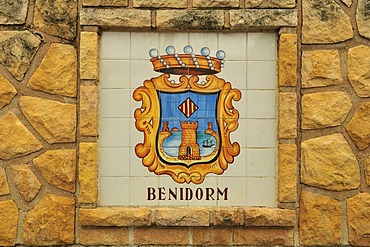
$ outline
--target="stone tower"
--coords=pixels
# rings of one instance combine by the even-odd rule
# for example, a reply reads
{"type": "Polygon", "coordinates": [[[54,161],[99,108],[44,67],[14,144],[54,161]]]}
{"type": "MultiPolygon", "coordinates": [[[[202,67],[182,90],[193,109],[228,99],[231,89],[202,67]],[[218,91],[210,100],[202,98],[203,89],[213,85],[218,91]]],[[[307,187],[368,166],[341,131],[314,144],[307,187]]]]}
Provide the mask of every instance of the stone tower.
{"type": "Polygon", "coordinates": [[[182,160],[199,160],[200,158],[200,150],[199,146],[197,142],[197,134],[198,122],[193,122],[187,121],[189,122],[180,122],[180,125],[182,129],[182,139],[181,144],[179,147],[179,151],[178,158],[182,160]]]}

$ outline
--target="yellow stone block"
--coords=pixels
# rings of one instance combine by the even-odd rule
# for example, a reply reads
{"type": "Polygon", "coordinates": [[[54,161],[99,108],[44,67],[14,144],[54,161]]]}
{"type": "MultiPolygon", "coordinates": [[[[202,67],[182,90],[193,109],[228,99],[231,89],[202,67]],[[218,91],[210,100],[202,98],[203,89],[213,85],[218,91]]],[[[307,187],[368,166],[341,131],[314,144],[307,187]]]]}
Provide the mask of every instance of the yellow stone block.
{"type": "Polygon", "coordinates": [[[302,56],[302,66],[301,70],[302,82],[302,87],[305,88],[323,87],[328,86],[338,85],[343,83],[343,79],[341,74],[340,59],[338,50],[314,50],[310,51],[303,51],[302,56]]]}
{"type": "Polygon", "coordinates": [[[97,143],[80,143],[79,150],[79,177],[80,191],[78,201],[79,199],[79,203],[97,203],[97,165],[98,151],[98,147],[97,143]]]}
{"type": "Polygon", "coordinates": [[[8,195],[10,192],[7,180],[7,178],[4,168],[0,168],[0,196],[4,195],[8,195]]]}
{"type": "Polygon", "coordinates": [[[296,216],[295,215],[295,211],[290,209],[266,208],[262,208],[248,207],[244,208],[245,218],[245,226],[264,227],[293,227],[295,223],[296,216]]]}
{"type": "Polygon", "coordinates": [[[79,219],[80,225],[85,226],[119,226],[117,227],[126,226],[149,226],[151,223],[151,212],[152,212],[150,208],[137,208],[129,207],[131,208],[117,207],[110,208],[108,207],[103,207],[101,208],[89,209],[81,208],[79,211],[79,219]]]}
{"type": "Polygon", "coordinates": [[[12,175],[15,186],[20,194],[22,196],[24,200],[28,202],[32,201],[39,191],[41,187],[41,184],[35,175],[31,170],[26,164],[21,164],[23,165],[16,165],[11,167],[12,175]]]}
{"type": "Polygon", "coordinates": [[[347,204],[347,220],[349,235],[349,243],[352,246],[370,246],[370,241],[369,237],[370,229],[369,219],[370,215],[370,193],[360,193],[355,196],[348,199],[347,204]]]}
{"type": "Polygon", "coordinates": [[[316,246],[320,245],[331,246],[336,246],[341,244],[342,233],[341,229],[342,229],[342,214],[340,202],[332,198],[307,191],[302,191],[300,203],[299,232],[300,240],[300,244],[306,246],[316,246]]]}
{"type": "Polygon", "coordinates": [[[80,45],[80,75],[81,79],[99,79],[99,35],[95,32],[81,32],[80,45]]]}
{"type": "Polygon", "coordinates": [[[0,217],[1,221],[0,228],[0,246],[14,246],[16,242],[17,232],[18,222],[19,212],[15,202],[11,200],[6,200],[8,201],[0,201],[0,217]]]}
{"type": "Polygon", "coordinates": [[[95,228],[88,228],[81,228],[79,232],[80,240],[80,244],[88,246],[93,246],[91,245],[98,246],[105,245],[116,246],[129,245],[129,227],[113,227],[95,228]]]}
{"type": "Polygon", "coordinates": [[[0,73],[0,109],[9,104],[13,98],[17,93],[17,91],[0,73]]]}
{"type": "Polygon", "coordinates": [[[279,113],[278,134],[279,138],[296,138],[297,136],[297,97],[295,92],[281,92],[283,93],[279,93],[279,113]]]}
{"type": "Polygon", "coordinates": [[[67,103],[59,103],[61,102],[36,97],[22,96],[19,101],[19,104],[22,112],[31,124],[48,143],[63,143],[74,142],[76,137],[76,105],[67,103]]]}
{"type": "Polygon", "coordinates": [[[205,208],[198,208],[194,207],[190,208],[170,208],[164,207],[166,208],[160,208],[156,209],[155,216],[155,221],[156,225],[163,226],[209,226],[209,211],[205,208]]]}
{"type": "Polygon", "coordinates": [[[22,234],[23,244],[29,246],[52,246],[56,245],[65,246],[73,244],[75,240],[75,202],[74,198],[56,195],[48,193],[42,197],[42,199],[30,210],[25,214],[23,222],[23,232],[22,234]]]}
{"type": "Polygon", "coordinates": [[[278,202],[296,202],[297,196],[297,146],[294,144],[280,144],[278,150],[279,163],[278,174],[278,202]]]}
{"type": "Polygon", "coordinates": [[[297,35],[295,34],[288,33],[280,35],[279,44],[279,86],[285,87],[292,86],[297,86],[297,51],[298,53],[297,46],[297,35]]]}
{"type": "Polygon", "coordinates": [[[98,120],[98,90],[96,85],[84,85],[80,87],[80,134],[83,136],[98,136],[98,130],[97,126],[98,120]]]}
{"type": "Polygon", "coordinates": [[[50,150],[33,159],[33,163],[35,167],[39,170],[45,179],[49,184],[61,189],[71,192],[75,192],[76,170],[76,150],[72,149],[61,149],[57,150],[50,150]]]}
{"type": "Polygon", "coordinates": [[[121,6],[123,7],[128,6],[128,0],[82,0],[83,7],[84,6],[117,6],[121,6]]]}
{"type": "Polygon", "coordinates": [[[0,159],[5,160],[9,160],[13,158],[24,156],[33,152],[40,150],[43,146],[33,135],[22,123],[13,112],[9,112],[4,115],[0,117],[0,159]]]}
{"type": "Polygon", "coordinates": [[[349,96],[346,92],[335,91],[331,92],[324,92],[312,93],[303,95],[301,100],[302,104],[302,121],[301,125],[302,129],[321,129],[329,127],[341,125],[344,121],[349,112],[352,108],[352,104],[349,96]]]}
{"type": "Polygon", "coordinates": [[[27,86],[35,90],[58,95],[62,95],[70,97],[76,97],[77,75],[77,56],[76,51],[74,47],[70,45],[56,43],[52,43],[46,55],[36,71],[28,82],[27,86]]]}

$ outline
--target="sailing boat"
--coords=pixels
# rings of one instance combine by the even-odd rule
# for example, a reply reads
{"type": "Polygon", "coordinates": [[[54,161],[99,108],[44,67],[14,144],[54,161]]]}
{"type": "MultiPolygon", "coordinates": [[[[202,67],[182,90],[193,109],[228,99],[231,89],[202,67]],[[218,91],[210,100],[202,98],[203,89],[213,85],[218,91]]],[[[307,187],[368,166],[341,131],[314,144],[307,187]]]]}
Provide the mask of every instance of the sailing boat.
{"type": "Polygon", "coordinates": [[[211,139],[207,139],[202,142],[202,146],[205,148],[209,148],[215,145],[211,139]]]}

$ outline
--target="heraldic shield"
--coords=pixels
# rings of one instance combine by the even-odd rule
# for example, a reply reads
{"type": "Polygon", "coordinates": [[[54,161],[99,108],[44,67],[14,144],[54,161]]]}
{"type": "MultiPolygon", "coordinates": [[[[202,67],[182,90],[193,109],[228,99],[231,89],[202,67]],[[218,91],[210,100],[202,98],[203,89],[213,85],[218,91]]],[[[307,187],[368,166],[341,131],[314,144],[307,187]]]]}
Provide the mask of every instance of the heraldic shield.
{"type": "Polygon", "coordinates": [[[184,54],[176,54],[173,45],[166,48],[167,55],[159,56],[157,50],[153,49],[149,52],[152,57],[151,61],[155,71],[163,73],[159,76],[145,81],[143,86],[138,87],[133,94],[134,100],[143,102],[141,107],[135,110],[134,115],[136,120],[135,127],[144,134],[144,142],[136,145],[135,150],[136,155],[142,159],[142,163],[152,172],[158,175],[166,174],[171,176],[176,183],[192,183],[199,184],[203,182],[207,174],[212,173],[222,175],[229,165],[234,162],[234,157],[238,155],[240,151],[239,143],[230,141],[230,134],[238,128],[239,111],[233,107],[233,101],[239,101],[241,97],[240,91],[232,88],[231,84],[213,74],[220,72],[224,64],[225,53],[221,50],[216,53],[217,58],[209,57],[209,49],[205,47],[201,50],[202,55],[195,55],[190,45],[184,48],[184,54]],[[171,79],[171,75],[180,75],[177,81],[171,79]],[[206,75],[204,81],[199,80],[200,75],[206,75]]]}

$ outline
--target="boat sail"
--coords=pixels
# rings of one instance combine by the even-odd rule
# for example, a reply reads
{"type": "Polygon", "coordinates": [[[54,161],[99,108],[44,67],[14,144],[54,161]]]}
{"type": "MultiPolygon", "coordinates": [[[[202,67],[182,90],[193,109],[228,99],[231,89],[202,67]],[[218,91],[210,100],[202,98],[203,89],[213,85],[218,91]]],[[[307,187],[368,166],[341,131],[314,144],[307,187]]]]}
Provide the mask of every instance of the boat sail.
{"type": "Polygon", "coordinates": [[[202,144],[203,147],[207,148],[211,147],[215,145],[211,139],[207,139],[203,141],[202,144]]]}

